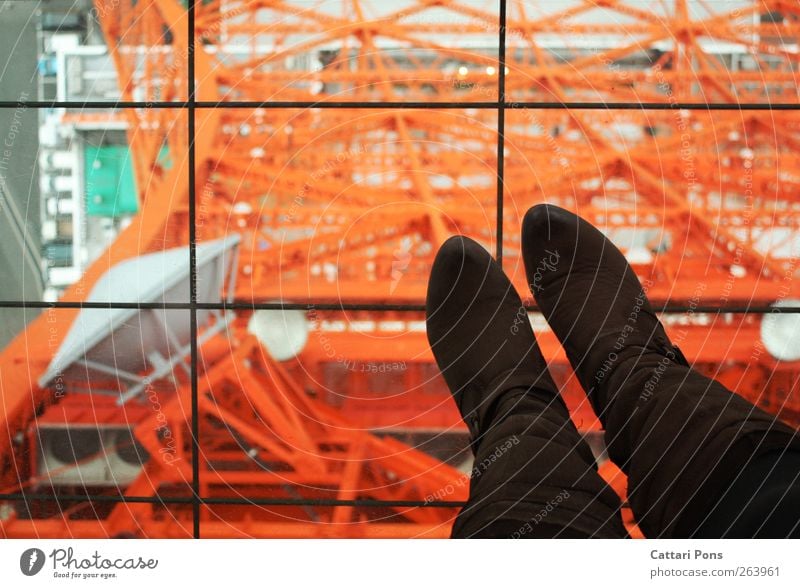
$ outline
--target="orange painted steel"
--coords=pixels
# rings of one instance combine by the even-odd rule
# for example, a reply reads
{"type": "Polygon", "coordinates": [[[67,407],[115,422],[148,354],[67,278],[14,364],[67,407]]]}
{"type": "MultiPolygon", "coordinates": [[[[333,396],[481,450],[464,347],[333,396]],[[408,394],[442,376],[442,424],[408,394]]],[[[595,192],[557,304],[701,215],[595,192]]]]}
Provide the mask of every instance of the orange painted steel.
{"type": "MultiPolygon", "coordinates": [[[[142,207],[135,221],[62,299],[80,302],[104,270],[124,258],[189,243],[189,197],[195,197],[198,243],[235,233],[243,237],[234,297],[241,302],[421,304],[435,249],[452,233],[467,233],[494,251],[497,246],[497,111],[499,14],[495,2],[422,1],[397,4],[362,0],[299,6],[280,1],[210,0],[196,8],[196,100],[284,102],[288,104],[196,109],[196,193],[188,190],[187,112],[160,108],[126,110],[142,207]],[[365,108],[356,104],[385,102],[448,103],[442,108],[365,108]],[[342,101],[341,109],[301,105],[342,101]]],[[[520,261],[519,222],[527,207],[546,200],[573,209],[606,230],[626,252],[655,303],[685,306],[687,312],[665,315],[671,334],[698,368],[791,422],[800,424],[799,362],[780,362],[769,356],[760,338],[760,315],[703,313],[704,306],[762,306],[799,297],[797,282],[800,113],[790,110],[713,110],[682,108],[686,104],[797,104],[800,9],[794,1],[711,3],[670,0],[644,7],[640,2],[612,0],[559,3],[509,0],[506,35],[502,234],[503,264],[522,293],[528,293],[520,261]],[[607,103],[592,109],[556,107],[581,102],[607,103]],[[661,109],[636,108],[641,102],[662,105],[661,109]]],[[[201,495],[316,500],[318,506],[202,506],[203,536],[447,536],[453,508],[320,506],[326,498],[414,501],[465,499],[464,473],[384,434],[463,431],[443,383],[434,373],[418,312],[311,311],[309,341],[297,360],[276,363],[244,329],[251,312],[241,311],[226,336],[217,336],[200,348],[201,495]]],[[[179,101],[187,100],[187,11],[178,0],[96,0],[96,8],[126,100],[179,101]]],[[[31,324],[0,356],[1,418],[8,434],[0,435],[4,490],[31,487],[17,433],[33,430],[36,414],[78,419],[78,408],[35,385],[76,312],[59,309],[59,328],[53,333],[46,313],[31,324]]],[[[191,504],[118,504],[93,517],[41,513],[0,518],[0,534],[7,536],[191,536],[191,504]]],[[[150,461],[137,481],[122,490],[126,496],[186,495],[191,475],[188,381],[180,374],[163,407],[181,451],[177,468],[150,461]]],[[[588,431],[599,428],[553,336],[545,330],[539,336],[578,425],[588,431]]],[[[151,415],[137,423],[136,436],[152,456],[164,449],[151,415]]],[[[615,488],[625,491],[619,472],[606,468],[615,488]]],[[[70,512],[85,513],[88,504],[77,502],[70,512]]]]}

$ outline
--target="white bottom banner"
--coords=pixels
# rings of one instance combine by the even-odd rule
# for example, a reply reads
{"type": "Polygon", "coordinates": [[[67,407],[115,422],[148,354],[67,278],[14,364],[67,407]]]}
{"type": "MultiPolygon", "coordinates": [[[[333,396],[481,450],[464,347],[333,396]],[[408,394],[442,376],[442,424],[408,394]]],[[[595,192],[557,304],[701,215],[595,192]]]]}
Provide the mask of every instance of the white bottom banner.
{"type": "Polygon", "coordinates": [[[789,540],[752,541],[612,540],[455,541],[437,540],[30,540],[0,540],[0,570],[5,586],[110,586],[121,587],[164,586],[180,582],[183,588],[218,586],[264,586],[387,587],[476,586],[513,585],[528,586],[559,585],[554,582],[585,582],[592,586],[618,585],[689,586],[800,586],[797,542],[789,540]]]}

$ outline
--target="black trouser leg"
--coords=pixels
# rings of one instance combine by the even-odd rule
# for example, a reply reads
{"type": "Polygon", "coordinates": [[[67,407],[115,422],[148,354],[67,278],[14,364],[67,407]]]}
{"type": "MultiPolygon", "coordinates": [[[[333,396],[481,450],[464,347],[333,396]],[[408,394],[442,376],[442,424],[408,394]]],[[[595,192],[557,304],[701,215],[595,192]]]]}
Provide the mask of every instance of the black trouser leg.
{"type": "Polygon", "coordinates": [[[699,538],[800,538],[800,451],[774,451],[754,458],[742,470],[728,488],[724,490],[718,501],[697,525],[693,536],[699,538]]]}
{"type": "Polygon", "coordinates": [[[505,393],[499,402],[487,430],[480,439],[471,479],[469,501],[457,518],[452,533],[453,538],[566,538],[587,537],[620,538],[627,536],[619,512],[619,498],[597,473],[595,460],[590,449],[574,426],[560,396],[554,399],[550,391],[540,393],[517,389],[505,393]]]}
{"type": "Polygon", "coordinates": [[[657,355],[649,355],[630,359],[616,368],[608,389],[615,390],[605,412],[606,440],[609,456],[628,474],[628,498],[640,528],[649,537],[718,536],[747,533],[754,519],[774,519],[773,509],[789,526],[762,526],[759,532],[781,537],[795,527],[800,515],[800,502],[790,500],[797,497],[800,462],[793,452],[800,451],[800,441],[795,431],[715,381],[657,355]],[[745,505],[748,509],[743,520],[735,510],[745,505]],[[754,483],[760,475],[765,486],[754,483]]]}

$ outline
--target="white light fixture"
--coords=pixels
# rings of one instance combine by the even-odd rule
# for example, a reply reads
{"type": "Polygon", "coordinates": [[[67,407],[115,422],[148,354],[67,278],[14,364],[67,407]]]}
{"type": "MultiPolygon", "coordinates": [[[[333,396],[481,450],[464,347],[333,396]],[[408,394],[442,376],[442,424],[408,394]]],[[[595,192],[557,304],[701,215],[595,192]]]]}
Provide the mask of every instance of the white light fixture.
{"type": "Polygon", "coordinates": [[[469,70],[468,69],[466,66],[460,66],[458,69],[458,74],[461,76],[465,76],[467,75],[469,70]]]}
{"type": "MultiPolygon", "coordinates": [[[[761,339],[768,352],[776,359],[780,361],[795,361],[800,360],[800,313],[782,313],[778,310],[763,316],[761,324],[761,339]]],[[[786,299],[771,305],[775,309],[800,306],[800,300],[786,299]]]]}
{"type": "Polygon", "coordinates": [[[486,71],[487,75],[491,76],[495,74],[496,72],[495,68],[492,66],[487,66],[486,71]]]}
{"type": "Polygon", "coordinates": [[[308,323],[304,312],[300,310],[255,310],[246,329],[259,340],[273,358],[278,361],[285,361],[298,355],[304,348],[308,338],[308,323]]]}

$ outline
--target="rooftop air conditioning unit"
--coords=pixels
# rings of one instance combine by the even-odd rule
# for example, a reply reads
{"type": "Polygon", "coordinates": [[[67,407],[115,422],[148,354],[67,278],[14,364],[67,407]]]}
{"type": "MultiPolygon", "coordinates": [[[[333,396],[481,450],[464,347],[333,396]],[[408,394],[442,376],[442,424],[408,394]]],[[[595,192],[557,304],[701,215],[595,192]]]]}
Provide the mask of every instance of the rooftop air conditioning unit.
{"type": "Polygon", "coordinates": [[[130,427],[115,425],[98,427],[82,425],[73,427],[53,426],[38,427],[35,433],[39,448],[37,474],[44,485],[62,486],[126,487],[138,477],[144,464],[149,460],[149,454],[136,440],[130,427]]]}

